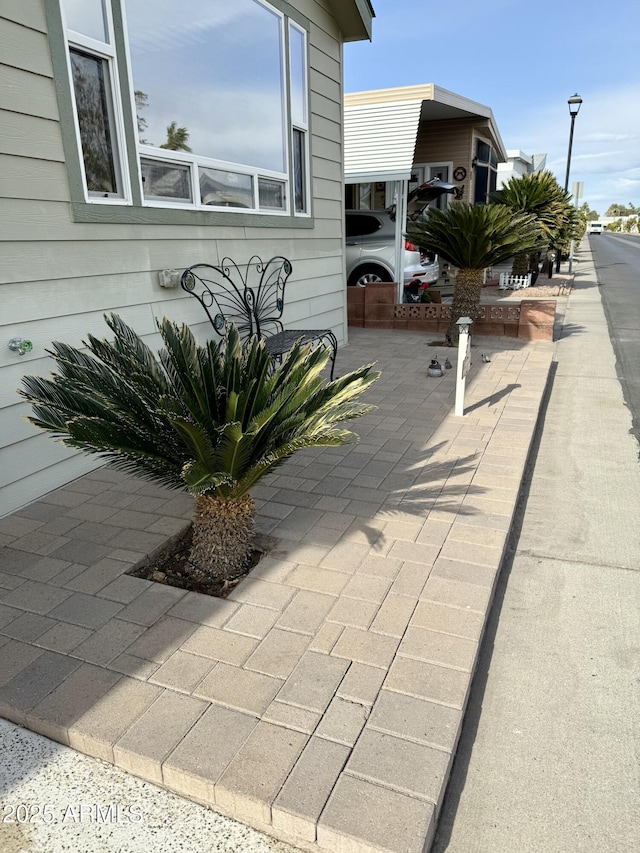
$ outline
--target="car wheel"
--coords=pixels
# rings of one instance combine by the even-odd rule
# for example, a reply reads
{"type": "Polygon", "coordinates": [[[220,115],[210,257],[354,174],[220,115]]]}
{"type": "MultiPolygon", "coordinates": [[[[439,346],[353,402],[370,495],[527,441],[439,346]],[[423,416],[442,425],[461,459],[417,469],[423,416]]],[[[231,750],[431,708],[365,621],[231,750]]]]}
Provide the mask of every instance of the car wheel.
{"type": "Polygon", "coordinates": [[[365,287],[367,284],[386,281],[391,281],[389,274],[384,268],[374,265],[363,265],[352,272],[348,282],[349,286],[354,286],[365,287]]]}

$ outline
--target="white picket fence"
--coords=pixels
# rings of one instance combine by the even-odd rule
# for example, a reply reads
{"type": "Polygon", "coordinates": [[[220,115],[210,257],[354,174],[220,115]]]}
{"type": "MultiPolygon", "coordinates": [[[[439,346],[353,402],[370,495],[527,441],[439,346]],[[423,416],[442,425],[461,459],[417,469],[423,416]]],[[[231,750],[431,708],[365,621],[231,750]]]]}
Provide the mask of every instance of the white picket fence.
{"type": "Polygon", "coordinates": [[[510,290],[508,289],[516,290],[529,287],[531,284],[532,274],[530,273],[524,276],[515,276],[504,272],[500,274],[499,285],[499,290],[510,290]]]}

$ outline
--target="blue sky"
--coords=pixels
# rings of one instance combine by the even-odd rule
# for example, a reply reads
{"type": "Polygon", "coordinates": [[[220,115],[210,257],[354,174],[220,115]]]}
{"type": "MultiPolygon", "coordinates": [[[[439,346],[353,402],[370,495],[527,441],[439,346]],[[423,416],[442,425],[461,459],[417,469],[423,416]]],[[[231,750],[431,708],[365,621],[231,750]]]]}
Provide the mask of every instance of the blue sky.
{"type": "Polygon", "coordinates": [[[375,11],[372,42],[345,44],[345,92],[432,83],[492,108],[505,148],[547,154],[547,166],[564,186],[570,124],[567,99],[576,92],[584,99],[575,123],[569,191],[574,181],[584,181],[583,199],[602,216],[611,203],[640,205],[640,3],[636,0],[537,0],[531,3],[508,0],[372,0],[375,11]]]}

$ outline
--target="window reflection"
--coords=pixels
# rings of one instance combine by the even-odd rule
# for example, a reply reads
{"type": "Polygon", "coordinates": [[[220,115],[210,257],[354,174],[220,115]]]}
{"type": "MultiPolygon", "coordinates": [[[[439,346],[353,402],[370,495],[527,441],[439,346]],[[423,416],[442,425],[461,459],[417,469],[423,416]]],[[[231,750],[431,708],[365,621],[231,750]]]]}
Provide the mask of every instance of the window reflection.
{"type": "Polygon", "coordinates": [[[106,61],[71,49],[70,55],[80,136],[88,191],[111,194],[117,192],[112,136],[108,108],[106,61]]]}
{"type": "Polygon", "coordinates": [[[296,212],[304,212],[306,209],[306,197],[305,150],[305,137],[304,132],[294,129],[293,134],[293,163],[294,173],[293,177],[295,208],[296,212]]]}
{"type": "Polygon", "coordinates": [[[62,0],[67,26],[77,32],[103,42],[108,42],[104,13],[103,0],[62,0]]]}
{"type": "Polygon", "coordinates": [[[167,144],[167,129],[173,122],[188,133],[188,143],[194,155],[285,173],[282,22],[281,17],[255,0],[167,0],[151,4],[146,0],[126,0],[134,89],[147,96],[142,115],[146,123],[144,134],[150,145],[157,147],[167,144]]]}
{"type": "Polygon", "coordinates": [[[307,121],[306,108],[306,67],[305,38],[302,32],[290,24],[290,69],[291,91],[291,116],[293,124],[305,125],[307,121]]]}
{"type": "Polygon", "coordinates": [[[264,178],[260,178],[258,183],[259,195],[259,207],[263,209],[285,210],[285,186],[282,181],[272,180],[264,178]]]}
{"type": "Polygon", "coordinates": [[[150,200],[159,199],[172,199],[176,201],[182,201],[191,202],[190,166],[158,161],[142,158],[141,163],[143,185],[145,198],[150,200]]]}
{"type": "Polygon", "coordinates": [[[228,172],[223,170],[200,167],[199,172],[199,179],[202,204],[220,206],[242,208],[254,208],[253,191],[253,180],[251,176],[237,173],[228,172]]]}
{"type": "Polygon", "coordinates": [[[490,158],[490,153],[491,149],[489,144],[481,140],[477,140],[477,144],[476,153],[478,160],[482,162],[488,162],[490,158]]]}

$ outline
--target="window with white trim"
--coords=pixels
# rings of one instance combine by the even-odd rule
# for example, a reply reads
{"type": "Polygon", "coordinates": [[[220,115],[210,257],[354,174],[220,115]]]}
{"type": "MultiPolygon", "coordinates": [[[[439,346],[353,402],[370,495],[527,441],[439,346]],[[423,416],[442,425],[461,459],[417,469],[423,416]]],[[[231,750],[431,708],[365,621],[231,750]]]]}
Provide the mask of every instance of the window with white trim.
{"type": "Polygon", "coordinates": [[[305,213],[308,208],[308,170],[306,166],[308,159],[308,115],[307,92],[307,55],[306,32],[290,21],[289,26],[289,67],[292,145],[293,191],[295,213],[305,213]]]}
{"type": "Polygon", "coordinates": [[[139,177],[143,206],[152,207],[297,215],[309,214],[308,51],[306,31],[264,0],[105,0],[61,0],[68,50],[70,72],[87,201],[132,203],[126,184],[129,162],[139,177]],[[117,85],[118,79],[128,79],[130,90],[124,101],[134,105],[138,142],[126,147],[123,113],[117,85]],[[122,12],[124,38],[116,39],[111,11],[122,12]]]}
{"type": "Polygon", "coordinates": [[[481,204],[488,203],[491,194],[496,190],[497,182],[497,171],[498,159],[497,154],[489,142],[476,138],[476,150],[474,160],[475,179],[474,180],[474,203],[481,204]]]}
{"type": "MultiPolygon", "coordinates": [[[[446,183],[450,183],[450,172],[452,168],[452,163],[448,162],[427,164],[428,176],[427,180],[437,179],[446,183]]],[[[437,208],[441,210],[446,210],[450,204],[452,196],[448,193],[443,193],[431,202],[429,206],[437,208]]]]}
{"type": "Polygon", "coordinates": [[[130,199],[126,173],[122,168],[121,152],[125,149],[117,80],[117,66],[112,34],[112,22],[109,15],[110,10],[104,6],[102,0],[63,0],[62,4],[66,18],[68,46],[68,59],[75,113],[76,130],[79,140],[83,175],[88,198],[121,202],[130,199]]]}

